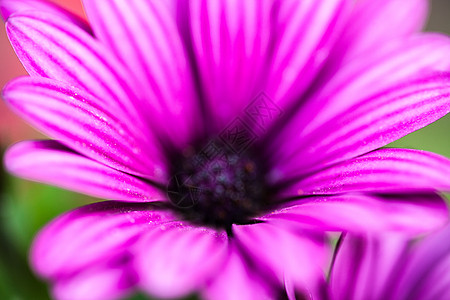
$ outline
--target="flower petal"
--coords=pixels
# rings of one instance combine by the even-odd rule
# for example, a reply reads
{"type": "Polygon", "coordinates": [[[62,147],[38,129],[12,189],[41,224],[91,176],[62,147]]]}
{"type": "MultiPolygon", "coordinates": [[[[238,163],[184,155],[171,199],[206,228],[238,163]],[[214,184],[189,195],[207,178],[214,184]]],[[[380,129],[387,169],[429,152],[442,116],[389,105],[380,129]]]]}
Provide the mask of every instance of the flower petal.
{"type": "Polygon", "coordinates": [[[333,46],[340,34],[349,15],[353,2],[348,0],[328,1],[320,1],[308,0],[304,1],[288,0],[281,1],[276,9],[278,14],[275,21],[272,56],[268,58],[270,62],[266,88],[265,92],[282,108],[289,109],[289,105],[299,101],[301,95],[312,83],[316,76],[323,66],[332,50],[333,46]]]}
{"type": "Polygon", "coordinates": [[[210,300],[226,300],[233,299],[248,300],[259,299],[264,300],[275,299],[275,292],[269,284],[261,280],[260,275],[250,268],[243,256],[234,244],[230,244],[230,249],[227,256],[225,264],[207,287],[202,292],[203,298],[210,300]]]}
{"type": "Polygon", "coordinates": [[[51,13],[61,18],[69,21],[86,31],[87,33],[92,34],[92,31],[88,23],[83,19],[61,7],[49,1],[45,0],[0,0],[0,13],[4,20],[7,20],[12,14],[27,11],[41,11],[51,13]]]}
{"type": "Polygon", "coordinates": [[[385,235],[376,237],[368,236],[358,236],[346,235],[340,243],[336,253],[336,257],[331,271],[330,282],[331,299],[346,299],[350,300],[365,299],[369,300],[382,299],[400,299],[391,297],[390,292],[386,293],[387,287],[392,285],[392,280],[395,280],[396,284],[400,279],[395,271],[401,271],[408,255],[408,242],[406,239],[396,235],[385,235]]]}
{"type": "Polygon", "coordinates": [[[222,266],[227,252],[227,237],[225,233],[217,233],[213,230],[186,225],[175,222],[161,225],[148,232],[137,247],[139,251],[136,261],[136,266],[140,279],[140,287],[153,296],[165,298],[174,298],[184,296],[194,292],[205,285],[207,280],[216,274],[222,266]]]}
{"type": "Polygon", "coordinates": [[[118,266],[98,266],[90,269],[84,270],[73,276],[59,280],[55,284],[52,288],[52,292],[54,299],[63,300],[109,300],[122,299],[130,293],[135,287],[138,279],[136,277],[129,268],[120,265],[118,266]]]}
{"type": "Polygon", "coordinates": [[[450,279],[448,272],[450,265],[450,226],[447,225],[445,228],[431,235],[413,247],[408,261],[408,265],[402,269],[403,275],[398,281],[396,285],[396,293],[393,293],[393,299],[423,299],[427,300],[436,299],[445,299],[449,297],[450,279]]]}
{"type": "Polygon", "coordinates": [[[389,41],[413,34],[421,29],[425,24],[428,13],[428,1],[424,0],[413,0],[409,1],[397,0],[358,0],[356,4],[345,30],[334,47],[331,59],[335,62],[340,62],[336,66],[343,65],[356,56],[360,54],[367,54],[367,51],[372,51],[381,44],[385,44],[389,41]]]}
{"type": "Polygon", "coordinates": [[[330,258],[328,249],[325,238],[316,233],[294,227],[283,228],[280,224],[262,223],[252,225],[234,226],[233,231],[237,240],[243,247],[244,251],[248,252],[255,265],[261,268],[260,272],[267,275],[272,272],[279,286],[283,286],[286,278],[298,289],[306,290],[311,293],[316,291],[319,283],[324,276],[323,270],[327,268],[330,258]]]}
{"type": "Polygon", "coordinates": [[[347,194],[345,195],[308,198],[288,203],[282,208],[261,218],[263,220],[270,219],[294,221],[314,229],[330,231],[346,231],[355,233],[374,232],[372,233],[395,232],[411,235],[433,230],[443,225],[448,220],[448,212],[445,200],[437,194],[400,195],[390,196],[374,196],[355,194],[347,194]]]}
{"type": "Polygon", "coordinates": [[[30,141],[20,143],[15,145],[6,152],[4,159],[6,169],[13,174],[27,179],[58,186],[64,188],[96,197],[107,199],[135,201],[152,201],[164,199],[164,195],[161,195],[160,191],[148,184],[134,177],[101,164],[72,151],[59,143],[55,141],[30,141]]]}
{"type": "Polygon", "coordinates": [[[128,258],[131,247],[142,234],[153,227],[173,219],[168,213],[153,210],[151,204],[145,203],[129,203],[109,201],[93,204],[72,211],[61,216],[48,225],[38,234],[31,251],[31,263],[37,273],[42,276],[56,280],[74,275],[80,270],[88,270],[102,264],[113,264],[128,258]]]}
{"type": "Polygon", "coordinates": [[[450,48],[450,39],[446,36],[438,34],[422,34],[400,39],[372,51],[370,55],[364,55],[341,67],[338,73],[333,76],[330,81],[326,83],[320,92],[303,107],[295,121],[297,126],[304,127],[301,134],[303,138],[325,123],[331,120],[354,105],[361,104],[370,97],[381,91],[404,82],[410,81],[417,77],[423,77],[428,73],[450,70],[450,59],[448,55],[450,48]]]}
{"type": "Polygon", "coordinates": [[[151,1],[141,0],[123,1],[119,0],[100,2],[93,0],[85,0],[83,3],[90,21],[99,40],[115,53],[117,57],[135,76],[148,98],[158,102],[159,110],[155,110],[154,104],[148,105],[147,109],[152,111],[152,121],[156,124],[155,128],[167,126],[164,136],[171,138],[173,143],[185,144],[194,138],[192,134],[199,131],[195,127],[199,125],[199,104],[195,94],[190,70],[174,18],[169,13],[164,1],[151,1]]]}
{"type": "MultiPolygon", "coordinates": [[[[250,0],[246,1],[235,0],[229,1],[216,1],[201,0],[189,2],[190,17],[188,21],[191,29],[192,44],[194,57],[199,74],[199,83],[202,88],[205,105],[210,112],[211,118],[218,127],[211,130],[221,131],[233,118],[238,117],[242,112],[243,108],[260,92],[259,79],[263,74],[262,70],[269,41],[271,1],[250,0]]],[[[190,46],[186,40],[185,45],[190,46]]],[[[180,7],[180,11],[184,8],[180,7]]]]}
{"type": "Polygon", "coordinates": [[[405,149],[382,149],[338,164],[318,172],[295,183],[288,191],[287,196],[320,194],[324,195],[354,192],[378,192],[376,193],[419,191],[450,191],[450,160],[444,157],[429,152],[405,149]]]}
{"type": "Polygon", "coordinates": [[[25,12],[17,13],[10,17],[6,25],[8,36],[13,47],[28,73],[33,76],[46,77],[58,80],[88,91],[99,99],[103,107],[109,107],[121,120],[139,124],[140,131],[147,135],[148,131],[144,124],[141,113],[142,96],[137,93],[138,89],[134,84],[133,75],[127,72],[115,59],[104,46],[78,27],[63,19],[49,13],[38,11],[27,11],[25,12]]]}
{"type": "Polygon", "coordinates": [[[139,137],[139,133],[135,132],[133,123],[129,124],[119,119],[115,115],[99,108],[97,99],[87,93],[62,83],[43,78],[24,77],[13,81],[5,87],[3,96],[16,113],[46,134],[60,140],[66,145],[91,158],[122,171],[153,178],[161,179],[163,168],[161,155],[154,145],[150,145],[139,137]]]}
{"type": "Polygon", "coordinates": [[[338,249],[335,262],[331,272],[331,299],[375,299],[398,300],[422,299],[426,300],[437,299],[446,299],[449,294],[450,278],[448,271],[450,264],[450,257],[449,253],[450,247],[449,239],[450,235],[450,227],[449,226],[431,235],[420,241],[409,241],[399,236],[346,236],[338,249]]]}
{"type": "MultiPolygon", "coordinates": [[[[273,148],[282,149],[277,156],[278,166],[274,168],[280,173],[274,181],[282,180],[287,176],[293,176],[310,172],[320,169],[327,165],[360,155],[381,147],[429,124],[444,116],[450,112],[450,74],[440,73],[400,85],[369,98],[349,108],[323,124],[306,137],[298,133],[298,127],[294,130],[293,124],[289,125],[290,137],[294,138],[280,148],[279,139],[272,142],[273,148]]],[[[288,138],[284,133],[279,137],[288,138]]]]}
{"type": "Polygon", "coordinates": [[[191,2],[189,19],[195,56],[199,71],[201,85],[206,88],[205,95],[214,116],[220,123],[219,131],[233,119],[244,113],[244,109],[262,90],[282,108],[299,97],[320,69],[333,43],[344,23],[345,17],[350,10],[353,1],[342,0],[330,2],[320,1],[283,1],[279,2],[269,1],[226,1],[210,2],[206,1],[191,2]],[[312,22],[316,26],[309,26],[312,22]]]}

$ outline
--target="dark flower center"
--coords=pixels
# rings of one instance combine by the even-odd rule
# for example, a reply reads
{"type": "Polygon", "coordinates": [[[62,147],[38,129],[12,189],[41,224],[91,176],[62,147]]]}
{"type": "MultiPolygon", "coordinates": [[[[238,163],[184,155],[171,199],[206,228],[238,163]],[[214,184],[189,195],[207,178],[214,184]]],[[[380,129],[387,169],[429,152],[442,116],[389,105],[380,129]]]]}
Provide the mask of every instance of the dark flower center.
{"type": "Polygon", "coordinates": [[[229,230],[232,224],[245,224],[250,222],[253,217],[263,210],[267,203],[268,193],[264,179],[264,169],[257,157],[249,152],[235,153],[219,143],[215,143],[212,151],[202,151],[195,153],[186,153],[177,159],[174,174],[169,184],[168,191],[169,197],[177,212],[185,219],[196,224],[229,230]]]}

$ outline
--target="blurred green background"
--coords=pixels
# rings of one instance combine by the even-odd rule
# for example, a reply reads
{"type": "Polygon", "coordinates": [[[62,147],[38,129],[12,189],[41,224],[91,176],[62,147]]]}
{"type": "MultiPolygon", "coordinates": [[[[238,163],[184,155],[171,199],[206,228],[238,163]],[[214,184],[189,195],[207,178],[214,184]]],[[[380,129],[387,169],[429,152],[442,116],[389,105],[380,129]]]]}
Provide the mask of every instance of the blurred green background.
{"type": "MultiPolygon", "coordinates": [[[[33,275],[28,266],[27,254],[33,237],[42,226],[61,213],[94,200],[85,196],[43,185],[14,178],[6,174],[3,169],[0,169],[0,300],[43,299],[49,299],[46,285],[33,275]]],[[[450,157],[450,115],[437,122],[392,144],[392,146],[428,150],[450,157]]],[[[19,140],[41,137],[41,136],[14,116],[1,103],[0,108],[0,154],[10,144],[19,140]]],[[[2,69],[0,77],[0,83],[2,87],[9,79],[25,73],[15,57],[2,29],[0,37],[0,57],[2,69]]],[[[433,0],[431,14],[427,30],[450,33],[450,0],[433,0]]],[[[58,1],[81,15],[83,15],[77,0],[58,1]]],[[[140,299],[144,296],[137,296],[132,299],[140,299]]]]}

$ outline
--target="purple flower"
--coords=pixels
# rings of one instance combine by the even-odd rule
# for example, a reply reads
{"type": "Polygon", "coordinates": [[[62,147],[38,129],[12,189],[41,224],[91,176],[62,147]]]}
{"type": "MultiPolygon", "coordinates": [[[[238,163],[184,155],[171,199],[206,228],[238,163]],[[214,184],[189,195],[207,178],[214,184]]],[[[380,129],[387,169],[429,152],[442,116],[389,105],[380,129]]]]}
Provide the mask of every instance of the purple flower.
{"type": "Polygon", "coordinates": [[[285,295],[285,283],[314,296],[330,257],[326,231],[395,232],[410,236],[434,229],[447,220],[447,207],[436,191],[450,190],[450,160],[419,150],[378,149],[433,122],[450,112],[450,42],[446,35],[417,33],[426,17],[426,1],[375,0],[305,1],[145,1],[83,1],[90,25],[51,4],[35,0],[0,0],[1,9],[12,45],[31,77],[17,79],[4,88],[4,98],[16,113],[55,140],[22,142],[10,148],[5,157],[6,168],[16,175],[114,201],[96,203],[65,214],[42,230],[31,251],[31,263],[38,274],[53,283],[53,295],[59,299],[111,299],[120,298],[137,287],[157,297],[177,297],[198,291],[206,299],[270,299],[285,295]]]}
{"type": "Polygon", "coordinates": [[[332,269],[328,293],[331,300],[355,300],[359,299],[370,300],[413,300],[450,299],[450,279],[448,270],[450,266],[450,226],[449,226],[419,242],[414,243],[398,236],[383,236],[383,238],[370,236],[345,236],[340,246],[332,269]]]}

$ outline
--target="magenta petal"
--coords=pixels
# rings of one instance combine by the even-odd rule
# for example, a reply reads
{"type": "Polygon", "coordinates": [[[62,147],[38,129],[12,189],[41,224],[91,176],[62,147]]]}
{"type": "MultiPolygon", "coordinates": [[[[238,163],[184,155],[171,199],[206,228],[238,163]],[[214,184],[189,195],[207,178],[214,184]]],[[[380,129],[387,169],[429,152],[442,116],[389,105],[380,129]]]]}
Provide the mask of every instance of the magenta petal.
{"type": "Polygon", "coordinates": [[[443,225],[448,220],[448,210],[444,199],[438,195],[434,194],[401,195],[385,197],[354,194],[346,194],[337,196],[307,198],[289,203],[285,207],[267,215],[261,219],[271,219],[300,222],[305,226],[320,230],[335,231],[347,231],[355,233],[374,232],[378,233],[385,232],[397,232],[414,235],[435,229],[443,225]]]}
{"type": "Polygon", "coordinates": [[[260,224],[237,226],[233,228],[238,243],[240,243],[254,261],[255,265],[259,266],[264,273],[272,271],[281,286],[286,278],[298,289],[307,290],[311,292],[315,291],[320,280],[324,276],[323,271],[327,266],[329,262],[329,250],[326,244],[324,237],[314,233],[299,229],[294,226],[283,228],[280,224],[260,223],[260,224]]]}
{"type": "Polygon", "coordinates": [[[331,299],[351,299],[368,299],[405,300],[418,299],[422,300],[447,299],[450,294],[450,276],[448,272],[450,265],[450,227],[448,226],[442,230],[431,235],[420,241],[409,241],[400,236],[383,235],[378,237],[368,236],[346,236],[338,249],[335,261],[331,271],[331,299]]]}
{"type": "MultiPolygon", "coordinates": [[[[260,91],[261,87],[257,85],[261,81],[257,80],[265,74],[263,66],[269,45],[270,21],[270,14],[272,6],[272,1],[263,0],[229,1],[215,1],[201,0],[189,2],[191,34],[194,53],[206,102],[218,131],[222,130],[232,118],[238,117],[245,105],[249,103],[260,91]]],[[[212,127],[215,124],[207,124],[212,127]]]]}
{"type": "Polygon", "coordinates": [[[137,257],[135,266],[140,277],[140,287],[156,297],[171,298],[185,296],[204,286],[207,280],[214,276],[220,271],[227,253],[227,237],[225,233],[218,233],[214,230],[195,227],[173,222],[156,227],[145,235],[137,247],[139,252],[137,257]]]}
{"type": "Polygon", "coordinates": [[[332,1],[303,1],[290,0],[278,2],[279,6],[275,5],[273,9],[278,13],[273,31],[273,54],[269,59],[268,68],[269,72],[266,84],[266,93],[283,108],[288,108],[294,101],[298,101],[301,94],[307,89],[323,66],[327,59],[337,38],[339,38],[340,33],[353,5],[353,1],[344,0],[332,1]]]}
{"type": "MultiPolygon", "coordinates": [[[[322,168],[327,165],[360,155],[383,146],[427,125],[446,115],[450,110],[450,74],[445,73],[425,77],[390,89],[353,106],[322,125],[308,135],[301,138],[302,134],[293,134],[299,130],[293,127],[289,128],[296,140],[289,140],[289,144],[282,147],[275,140],[273,145],[285,152],[280,154],[277,170],[282,173],[279,179],[283,179],[284,174],[302,174],[322,168]]],[[[284,134],[279,135],[287,138],[284,134]]]]}
{"type": "Polygon", "coordinates": [[[155,124],[155,128],[167,126],[166,132],[161,133],[171,139],[173,143],[182,145],[195,138],[191,135],[199,130],[194,127],[200,125],[197,99],[194,90],[190,69],[174,18],[170,14],[164,1],[112,1],[100,2],[93,0],[85,0],[84,5],[88,17],[99,40],[111,49],[131,73],[135,74],[147,98],[155,102],[145,108],[152,112],[150,120],[155,124]]]}
{"type": "Polygon", "coordinates": [[[41,276],[57,280],[64,277],[71,276],[80,270],[87,270],[98,265],[128,259],[129,252],[132,246],[141,235],[152,227],[171,220],[172,218],[168,213],[153,211],[151,205],[146,203],[139,204],[108,201],[89,205],[64,214],[45,227],[38,235],[31,250],[31,263],[37,273],[41,276]]]}
{"type": "Polygon", "coordinates": [[[399,278],[395,271],[401,270],[406,259],[408,242],[399,236],[384,235],[381,237],[359,237],[346,235],[340,243],[332,269],[330,279],[330,290],[332,295],[331,299],[339,300],[342,299],[350,300],[369,299],[402,299],[391,297],[391,291],[386,291],[386,287],[397,285],[399,278]],[[395,279],[395,283],[391,281],[395,279]]]}
{"type": "MultiPolygon", "coordinates": [[[[128,73],[115,59],[106,48],[80,28],[65,20],[49,13],[32,11],[27,11],[22,13],[17,13],[10,17],[6,25],[8,36],[13,47],[28,73],[33,76],[47,77],[61,81],[88,91],[99,99],[104,106],[114,111],[119,118],[130,123],[145,124],[142,120],[140,109],[142,98],[137,92],[138,88],[134,84],[133,75],[128,73]]],[[[142,124],[141,131],[146,132],[142,124]]]]}
{"type": "Polygon", "coordinates": [[[77,16],[63,8],[47,0],[0,0],[0,13],[4,20],[7,20],[12,14],[17,13],[28,11],[40,11],[50,13],[55,15],[61,18],[69,21],[78,26],[84,30],[91,35],[91,29],[88,23],[83,19],[77,16]]]}
{"type": "Polygon", "coordinates": [[[64,144],[93,159],[120,170],[147,177],[160,179],[164,171],[161,156],[155,145],[150,145],[139,137],[139,133],[134,131],[133,122],[129,125],[118,118],[113,114],[99,107],[97,99],[89,94],[62,83],[43,78],[24,77],[11,82],[5,87],[3,96],[16,113],[45,133],[52,137],[59,139],[64,144]]]}
{"type": "Polygon", "coordinates": [[[450,191],[450,160],[444,157],[429,152],[404,149],[382,149],[338,164],[320,171],[297,182],[286,192],[286,196],[292,196],[322,194],[322,195],[355,192],[378,192],[376,193],[419,191],[450,191]]]}
{"type": "Polygon", "coordinates": [[[134,275],[124,268],[114,266],[110,267],[105,267],[101,266],[96,268],[84,270],[74,276],[57,281],[52,289],[53,298],[60,300],[109,300],[122,299],[134,289],[137,280],[134,275]]]}
{"type": "Polygon", "coordinates": [[[374,94],[403,82],[411,81],[411,78],[422,77],[426,74],[438,71],[450,71],[450,58],[448,54],[450,50],[450,38],[437,34],[422,34],[400,39],[380,47],[376,50],[355,59],[340,68],[338,72],[323,87],[298,113],[293,124],[295,129],[302,127],[303,129],[300,135],[293,130],[294,138],[299,141],[325,123],[335,118],[353,106],[366,100],[374,94]]]}
{"type": "Polygon", "coordinates": [[[450,267],[450,226],[447,225],[444,229],[437,232],[431,235],[415,246],[409,258],[407,266],[402,269],[403,273],[396,286],[396,293],[394,293],[392,299],[422,299],[426,300],[439,299],[447,299],[450,295],[450,276],[448,271],[450,267]]]}
{"type": "Polygon", "coordinates": [[[299,112],[294,124],[295,128],[304,127],[301,133],[301,138],[303,138],[325,123],[335,118],[353,106],[359,104],[370,99],[369,97],[383,90],[418,77],[423,77],[427,74],[438,71],[450,71],[450,58],[448,54],[450,50],[450,39],[445,35],[427,33],[399,39],[370,51],[370,55],[364,55],[355,59],[343,66],[339,70],[330,80],[299,112]]]}
{"type": "Polygon", "coordinates": [[[230,248],[224,265],[208,286],[201,292],[204,299],[211,300],[228,300],[233,299],[246,300],[263,299],[261,300],[275,299],[274,291],[267,283],[261,280],[261,274],[255,272],[247,263],[238,249],[235,244],[230,244],[230,248]]]}
{"type": "Polygon", "coordinates": [[[393,40],[416,33],[423,27],[426,21],[428,13],[428,1],[424,0],[412,0],[408,1],[398,0],[361,0],[356,3],[345,30],[342,35],[334,46],[331,58],[337,66],[344,65],[350,61],[355,57],[361,54],[365,56],[381,45],[393,40]]]}
{"type": "Polygon", "coordinates": [[[97,197],[107,199],[134,201],[151,201],[164,199],[166,195],[161,195],[160,191],[139,179],[101,164],[72,151],[59,143],[55,141],[32,141],[30,142],[23,142],[15,145],[7,151],[4,160],[6,169],[13,174],[27,179],[55,185],[64,188],[97,197]]]}

